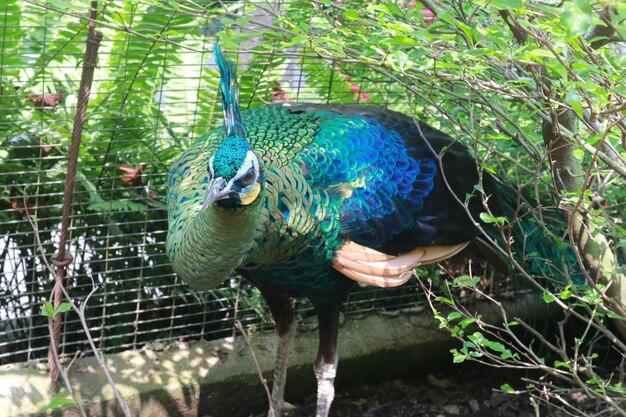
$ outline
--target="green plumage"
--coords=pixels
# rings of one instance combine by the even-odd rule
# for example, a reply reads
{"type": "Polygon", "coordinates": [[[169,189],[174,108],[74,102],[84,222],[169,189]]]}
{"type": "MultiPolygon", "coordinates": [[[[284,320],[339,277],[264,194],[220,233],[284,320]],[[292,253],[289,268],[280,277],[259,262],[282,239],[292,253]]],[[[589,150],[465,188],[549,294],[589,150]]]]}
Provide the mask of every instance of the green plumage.
{"type": "MultiPolygon", "coordinates": [[[[334,253],[346,239],[359,239],[359,218],[365,216],[364,224],[373,224],[373,231],[362,238],[364,243],[390,253],[399,253],[413,247],[428,244],[449,244],[470,239],[479,234],[439,177],[420,179],[426,168],[412,180],[416,184],[432,180],[425,192],[429,199],[412,203],[416,214],[405,213],[411,198],[392,200],[387,194],[400,192],[400,185],[392,187],[375,179],[377,172],[370,167],[383,163],[394,164],[385,169],[397,177],[399,168],[397,157],[372,163],[367,158],[391,145],[377,145],[380,140],[365,119],[330,111],[327,107],[309,106],[306,111],[274,105],[261,107],[241,113],[250,146],[259,157],[264,179],[261,194],[250,207],[227,209],[217,206],[202,211],[202,200],[210,181],[207,165],[211,158],[222,161],[232,160],[220,156],[226,143],[242,140],[226,136],[223,128],[216,129],[200,139],[180,157],[170,173],[168,208],[170,220],[167,245],[174,267],[191,286],[204,289],[218,286],[235,268],[254,282],[296,295],[324,298],[343,285],[344,279],[330,267],[334,253]],[[368,191],[368,185],[382,197],[376,200],[360,193],[368,191]],[[358,147],[368,140],[374,145],[361,155],[358,147]],[[392,236],[380,244],[376,239],[381,236],[392,236]],[[383,214],[372,213],[377,206],[383,214]],[[391,211],[384,215],[386,203],[391,211]],[[339,166],[337,160],[350,162],[339,166]],[[359,206],[353,210],[354,200],[359,206]]],[[[514,249],[523,263],[527,259],[535,273],[562,272],[559,250],[538,226],[527,218],[512,229],[514,249]]],[[[516,191],[494,183],[487,174],[484,178],[494,213],[514,220],[517,214],[516,191]]],[[[431,135],[432,146],[447,148],[452,172],[474,172],[474,163],[461,147],[456,155],[450,143],[431,135]]],[[[473,175],[449,176],[448,181],[462,199],[473,192],[473,175]]],[[[406,130],[412,120],[408,118],[400,123],[393,119],[384,123],[406,130]]],[[[431,152],[414,145],[406,149],[419,158],[431,152]]],[[[219,171],[229,179],[238,167],[234,163],[219,171]]],[[[478,197],[473,197],[475,218],[483,209],[478,197]]],[[[390,113],[366,108],[372,115],[389,117],[390,113]]],[[[357,108],[339,108],[343,113],[357,108]]],[[[425,126],[423,132],[433,135],[425,126]]],[[[500,240],[495,230],[493,237],[500,240]]],[[[248,148],[241,146],[240,153],[248,148]]]]}
{"type": "Polygon", "coordinates": [[[316,210],[312,209],[319,193],[313,193],[298,167],[289,165],[297,153],[313,141],[319,130],[318,118],[313,114],[292,115],[286,108],[275,106],[266,106],[243,113],[242,120],[248,126],[247,135],[251,146],[261,158],[265,180],[263,191],[253,207],[231,210],[215,207],[201,211],[201,204],[210,179],[206,166],[213,155],[217,158],[218,149],[226,138],[224,129],[218,128],[200,139],[186,152],[181,156],[170,172],[168,199],[169,224],[167,247],[176,271],[185,271],[185,281],[198,288],[210,288],[219,284],[233,268],[250,264],[257,268],[286,261],[307,250],[325,212],[320,204],[316,210]],[[254,225],[243,227],[246,218],[254,218],[254,225]],[[232,252],[233,262],[228,262],[227,254],[232,252]],[[285,209],[294,214],[285,218],[285,209]]]}
{"type": "MultiPolygon", "coordinates": [[[[201,291],[217,287],[235,270],[261,290],[277,323],[280,346],[288,346],[295,323],[289,296],[299,296],[311,299],[319,319],[320,345],[315,367],[318,378],[318,417],[326,417],[333,394],[327,383],[334,378],[339,310],[355,280],[381,286],[391,278],[400,284],[416,265],[441,261],[465,247],[476,249],[501,264],[502,258],[476,227],[485,209],[482,189],[488,198],[490,212],[507,219],[502,231],[487,225],[488,235],[502,247],[508,245],[518,262],[527,263],[537,276],[556,271],[562,275],[561,253],[532,219],[535,213],[526,205],[519,206],[517,191],[485,172],[479,182],[477,164],[467,149],[442,132],[400,113],[368,106],[301,105],[290,107],[270,105],[239,113],[235,65],[226,59],[216,45],[216,60],[220,73],[225,125],[198,139],[175,163],[169,175],[167,204],[169,221],[167,252],[174,269],[184,282],[201,291]]],[[[277,368],[285,370],[286,347],[277,353],[277,368]]],[[[275,409],[282,408],[282,391],[272,396],[275,409]]],[[[278,374],[278,386],[284,386],[285,373],[278,374]]]]}

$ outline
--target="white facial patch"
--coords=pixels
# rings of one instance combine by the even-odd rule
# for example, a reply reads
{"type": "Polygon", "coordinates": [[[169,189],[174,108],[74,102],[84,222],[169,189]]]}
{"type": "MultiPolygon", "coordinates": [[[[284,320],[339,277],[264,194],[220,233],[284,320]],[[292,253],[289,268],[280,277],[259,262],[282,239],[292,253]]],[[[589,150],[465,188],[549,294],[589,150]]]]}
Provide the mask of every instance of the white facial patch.
{"type": "Polygon", "coordinates": [[[233,186],[234,182],[239,180],[243,178],[248,172],[252,167],[254,175],[253,180],[248,183],[241,191],[240,196],[245,197],[249,191],[250,192],[254,185],[257,181],[259,174],[259,164],[258,160],[256,156],[253,151],[248,151],[244,160],[244,161],[234,177],[228,182],[227,186],[229,189],[233,186]]]}
{"type": "Polygon", "coordinates": [[[213,162],[215,157],[214,155],[209,159],[209,163],[208,165],[209,169],[210,177],[213,178],[215,177],[213,167],[213,162]]]}

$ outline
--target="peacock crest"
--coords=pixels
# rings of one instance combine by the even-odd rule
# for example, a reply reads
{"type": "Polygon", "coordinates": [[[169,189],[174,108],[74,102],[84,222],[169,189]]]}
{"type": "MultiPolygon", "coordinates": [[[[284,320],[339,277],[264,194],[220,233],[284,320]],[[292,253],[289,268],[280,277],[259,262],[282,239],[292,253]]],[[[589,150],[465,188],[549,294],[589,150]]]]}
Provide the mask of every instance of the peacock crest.
{"type": "Polygon", "coordinates": [[[222,95],[222,104],[224,116],[224,123],[226,131],[226,137],[215,154],[210,165],[211,173],[213,177],[221,177],[228,180],[234,177],[242,166],[247,155],[251,148],[246,138],[246,130],[241,121],[239,101],[239,86],[237,80],[236,66],[234,62],[226,58],[218,42],[216,42],[214,50],[215,61],[217,65],[220,75],[220,82],[219,84],[222,95]]]}

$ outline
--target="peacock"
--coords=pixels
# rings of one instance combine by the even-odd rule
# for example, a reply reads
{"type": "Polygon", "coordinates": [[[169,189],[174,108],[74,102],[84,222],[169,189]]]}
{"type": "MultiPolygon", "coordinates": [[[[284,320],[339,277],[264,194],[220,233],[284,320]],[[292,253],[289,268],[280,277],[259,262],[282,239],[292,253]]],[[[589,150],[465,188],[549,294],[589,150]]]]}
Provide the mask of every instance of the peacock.
{"type": "MultiPolygon", "coordinates": [[[[478,218],[485,209],[482,193],[489,196],[489,208],[516,204],[510,192],[491,175],[479,175],[475,159],[462,144],[427,124],[394,111],[365,105],[271,104],[240,112],[236,67],[216,43],[214,54],[219,72],[224,124],[199,139],[176,160],[169,174],[167,199],[168,217],[167,254],[176,273],[190,286],[200,291],[218,287],[234,270],[259,289],[274,319],[278,338],[272,395],[274,416],[282,415],[288,351],[296,330],[292,297],[305,297],[313,304],[319,323],[319,348],[313,365],[317,383],[317,417],[327,417],[334,394],[334,380],[337,370],[337,340],[339,316],[342,305],[355,282],[382,287],[398,286],[410,279],[416,266],[441,262],[474,245],[484,251],[490,246],[481,236],[478,218]]],[[[558,250],[547,244],[542,253],[558,258],[558,250]]]]}

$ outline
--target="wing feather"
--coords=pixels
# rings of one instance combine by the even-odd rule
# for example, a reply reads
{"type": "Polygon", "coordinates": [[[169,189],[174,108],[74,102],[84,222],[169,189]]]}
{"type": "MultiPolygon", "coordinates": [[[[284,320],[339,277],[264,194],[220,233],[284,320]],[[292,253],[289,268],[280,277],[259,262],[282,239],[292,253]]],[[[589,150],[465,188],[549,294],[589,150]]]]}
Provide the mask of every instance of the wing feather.
{"type": "Polygon", "coordinates": [[[415,267],[439,262],[455,255],[465,248],[470,241],[451,245],[420,246],[396,256],[391,256],[351,241],[346,241],[337,252],[334,260],[333,267],[347,277],[361,283],[381,287],[392,287],[402,285],[412,276],[412,272],[415,267]]]}

